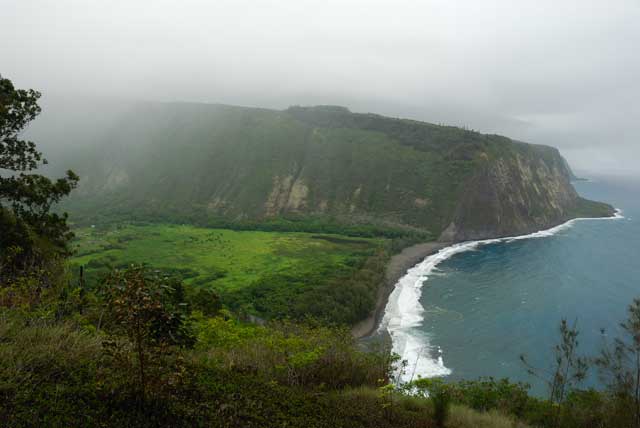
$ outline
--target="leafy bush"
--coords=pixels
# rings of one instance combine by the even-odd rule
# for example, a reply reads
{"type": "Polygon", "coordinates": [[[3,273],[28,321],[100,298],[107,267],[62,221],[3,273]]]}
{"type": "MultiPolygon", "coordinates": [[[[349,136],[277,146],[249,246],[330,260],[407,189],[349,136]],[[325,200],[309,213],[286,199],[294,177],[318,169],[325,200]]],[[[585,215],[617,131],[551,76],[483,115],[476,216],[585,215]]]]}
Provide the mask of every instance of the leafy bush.
{"type": "Polygon", "coordinates": [[[436,428],[444,428],[446,422],[448,418],[452,399],[452,395],[451,386],[443,382],[443,380],[438,378],[420,378],[410,383],[406,388],[415,389],[416,393],[429,398],[433,406],[433,417],[436,428]]]}
{"type": "Polygon", "coordinates": [[[528,393],[529,385],[521,383],[512,383],[507,379],[495,380],[492,376],[474,381],[463,381],[451,385],[451,393],[455,402],[464,404],[476,410],[480,411],[499,410],[520,417],[524,415],[530,399],[528,393]]]}

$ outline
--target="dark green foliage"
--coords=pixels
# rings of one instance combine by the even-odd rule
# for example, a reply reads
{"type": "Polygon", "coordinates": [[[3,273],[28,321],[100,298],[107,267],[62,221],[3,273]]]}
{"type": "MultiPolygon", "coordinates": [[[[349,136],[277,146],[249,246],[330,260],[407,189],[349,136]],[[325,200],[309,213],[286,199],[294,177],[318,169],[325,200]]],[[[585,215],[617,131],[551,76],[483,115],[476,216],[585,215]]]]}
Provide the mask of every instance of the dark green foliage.
{"type": "Polygon", "coordinates": [[[118,332],[124,332],[128,338],[138,346],[155,346],[188,345],[192,343],[192,339],[185,327],[185,322],[189,311],[187,307],[184,287],[181,282],[158,271],[153,271],[143,266],[132,266],[123,271],[115,270],[106,278],[100,288],[101,298],[104,302],[106,311],[101,327],[118,332]]]}
{"type": "Polygon", "coordinates": [[[42,111],[36,101],[42,96],[39,92],[32,90],[16,90],[11,81],[0,76],[0,136],[2,145],[0,147],[0,166],[4,169],[10,169],[14,171],[25,171],[35,169],[43,159],[41,154],[37,151],[34,142],[20,140],[19,135],[26,125],[34,119],[42,111]]]}
{"type": "MultiPolygon", "coordinates": [[[[278,427],[371,426],[382,413],[376,400],[353,400],[349,409],[341,406],[344,387],[373,385],[388,369],[378,355],[359,351],[347,332],[287,325],[276,326],[240,340],[248,340],[245,345],[237,341],[193,351],[175,348],[156,355],[148,374],[146,395],[142,398],[136,381],[137,373],[135,345],[124,340],[106,341],[69,323],[59,324],[31,319],[9,318],[5,314],[0,320],[0,418],[5,426],[84,426],[188,427],[197,426],[222,427],[278,427]]],[[[396,421],[379,426],[412,426],[399,410],[396,421]]],[[[231,329],[257,328],[239,324],[231,329]]]]}
{"type": "Polygon", "coordinates": [[[103,341],[100,337],[77,328],[70,322],[59,324],[44,320],[32,319],[8,318],[5,313],[0,325],[0,420],[4,427],[47,427],[80,426],[87,427],[110,426],[189,426],[189,415],[180,404],[180,398],[186,399],[190,388],[183,380],[187,367],[179,355],[168,353],[157,355],[149,374],[147,397],[142,403],[136,379],[135,365],[131,364],[134,354],[130,345],[125,342],[117,342],[118,352],[114,354],[112,344],[103,341]]]}
{"type": "Polygon", "coordinates": [[[556,149],[513,142],[507,138],[456,128],[366,114],[356,114],[342,108],[292,108],[282,111],[199,104],[140,104],[114,124],[111,132],[96,137],[96,147],[86,147],[64,157],[86,178],[84,187],[67,206],[78,221],[91,224],[130,220],[193,224],[201,226],[272,231],[304,231],[353,235],[420,238],[424,240],[437,238],[452,221],[458,220],[471,231],[487,232],[486,223],[497,229],[495,234],[517,234],[549,227],[581,213],[569,181],[572,174],[556,149]],[[481,197],[485,192],[497,192],[491,204],[481,197]],[[510,196],[514,190],[522,195],[522,205],[510,196]],[[494,179],[485,178],[486,174],[499,175],[494,179]],[[512,219],[496,213],[507,212],[512,219]],[[467,212],[471,218],[459,217],[467,212]],[[494,224],[498,218],[505,224],[494,224]]]}
{"type": "Polygon", "coordinates": [[[620,422],[621,413],[617,410],[611,407],[612,402],[609,397],[601,392],[593,390],[573,390],[568,393],[564,404],[561,409],[559,426],[569,428],[596,427],[624,427],[629,425],[620,422]]]}
{"type": "Polygon", "coordinates": [[[507,379],[503,379],[497,380],[490,377],[481,379],[474,381],[464,381],[451,385],[450,391],[454,401],[458,403],[464,404],[476,410],[485,412],[495,409],[519,417],[524,417],[530,404],[531,399],[528,394],[529,385],[518,383],[512,383],[507,379]]]}
{"type": "Polygon", "coordinates": [[[211,289],[199,287],[190,287],[187,289],[186,300],[190,309],[199,311],[205,315],[205,316],[212,317],[218,314],[223,308],[220,296],[215,291],[211,289]]]}
{"type": "Polygon", "coordinates": [[[591,201],[583,198],[579,198],[576,206],[571,214],[572,217],[583,217],[587,218],[594,217],[606,217],[614,215],[611,205],[604,203],[595,201],[591,201]]]}
{"type": "Polygon", "coordinates": [[[317,271],[303,277],[280,274],[266,276],[254,283],[242,289],[222,294],[222,299],[232,310],[239,311],[248,309],[267,319],[289,318],[299,320],[310,318],[329,324],[342,325],[352,325],[369,315],[374,308],[377,291],[383,282],[388,254],[380,249],[373,255],[366,258],[354,259],[355,266],[351,269],[344,269],[343,273],[332,271],[317,271]]]}
{"type": "Polygon", "coordinates": [[[633,303],[628,307],[628,319],[620,325],[623,333],[621,337],[615,338],[613,344],[606,344],[600,355],[596,360],[601,376],[608,386],[610,393],[622,403],[626,403],[620,410],[620,417],[626,417],[630,427],[640,427],[640,299],[634,299],[633,303]]]}
{"type": "Polygon", "coordinates": [[[433,417],[436,428],[444,428],[449,415],[452,398],[452,387],[444,382],[440,379],[436,378],[432,379],[422,378],[412,382],[408,387],[417,389],[418,393],[429,397],[433,405],[434,411],[433,417]]]}
{"type": "MultiPolygon", "coordinates": [[[[547,400],[539,399],[528,394],[529,385],[520,383],[513,383],[506,379],[497,380],[491,377],[452,383],[445,383],[437,379],[419,379],[411,385],[416,387],[419,393],[427,394],[431,397],[434,407],[434,420],[446,420],[447,410],[451,404],[462,405],[483,413],[497,412],[501,414],[510,415],[517,420],[536,426],[545,427],[551,427],[556,426],[554,415],[559,407],[547,400]]],[[[577,396],[578,392],[573,393],[572,397],[577,396]]]]}
{"type": "Polygon", "coordinates": [[[20,139],[21,131],[41,112],[37,102],[40,96],[37,91],[15,89],[11,81],[0,76],[0,174],[0,256],[0,286],[8,286],[17,279],[26,275],[38,279],[42,285],[50,285],[58,258],[69,255],[68,242],[72,235],[66,223],[66,214],[61,215],[50,212],[52,205],[71,192],[79,179],[72,171],[67,171],[66,176],[54,181],[42,175],[28,173],[46,162],[33,142],[20,139]]]}
{"type": "Polygon", "coordinates": [[[463,159],[472,160],[484,144],[491,142],[510,142],[505,137],[486,135],[473,131],[451,126],[443,126],[410,120],[390,118],[374,114],[354,114],[344,107],[334,106],[322,106],[310,107],[292,106],[285,111],[300,120],[316,127],[339,128],[352,128],[383,133],[404,145],[423,151],[432,151],[436,150],[445,152],[449,150],[449,157],[453,159],[463,159]]]}

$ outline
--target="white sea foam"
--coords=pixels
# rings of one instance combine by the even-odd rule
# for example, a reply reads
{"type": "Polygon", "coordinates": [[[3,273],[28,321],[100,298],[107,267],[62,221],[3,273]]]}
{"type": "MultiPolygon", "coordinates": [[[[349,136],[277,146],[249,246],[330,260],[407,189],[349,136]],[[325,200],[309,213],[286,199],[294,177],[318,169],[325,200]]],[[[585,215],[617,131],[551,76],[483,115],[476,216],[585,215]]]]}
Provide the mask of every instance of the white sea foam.
{"type": "Polygon", "coordinates": [[[423,285],[437,269],[437,265],[456,254],[477,249],[479,246],[502,242],[511,242],[519,240],[549,237],[569,228],[578,221],[591,220],[623,219],[622,210],[616,210],[615,216],[606,218],[578,218],[549,229],[525,235],[459,243],[442,249],[436,253],[428,257],[412,268],[397,282],[393,291],[390,295],[379,330],[386,329],[391,336],[393,352],[399,355],[401,359],[407,362],[407,366],[401,376],[402,381],[407,382],[418,377],[431,377],[446,376],[451,374],[451,370],[445,366],[442,349],[431,346],[427,333],[418,328],[422,325],[425,310],[420,301],[423,285]]]}

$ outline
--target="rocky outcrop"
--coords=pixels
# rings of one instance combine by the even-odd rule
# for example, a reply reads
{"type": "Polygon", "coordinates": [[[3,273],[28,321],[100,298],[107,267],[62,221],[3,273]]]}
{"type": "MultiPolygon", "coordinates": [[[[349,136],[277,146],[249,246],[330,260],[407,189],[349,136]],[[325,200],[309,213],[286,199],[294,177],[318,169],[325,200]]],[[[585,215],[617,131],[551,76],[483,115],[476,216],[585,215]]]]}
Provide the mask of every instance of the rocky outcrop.
{"type": "Polygon", "coordinates": [[[297,212],[304,211],[306,207],[306,200],[309,190],[303,180],[294,178],[290,175],[283,178],[276,176],[273,179],[273,187],[264,205],[265,211],[265,216],[269,217],[273,217],[285,212],[297,212]]]}
{"type": "Polygon", "coordinates": [[[444,241],[466,241],[526,234],[550,228],[578,216],[592,217],[613,215],[613,208],[608,205],[591,202],[580,198],[571,183],[573,175],[566,161],[556,149],[544,146],[526,146],[521,143],[514,143],[518,149],[498,156],[497,158],[483,163],[465,185],[451,222],[443,232],[440,239],[444,241]]]}

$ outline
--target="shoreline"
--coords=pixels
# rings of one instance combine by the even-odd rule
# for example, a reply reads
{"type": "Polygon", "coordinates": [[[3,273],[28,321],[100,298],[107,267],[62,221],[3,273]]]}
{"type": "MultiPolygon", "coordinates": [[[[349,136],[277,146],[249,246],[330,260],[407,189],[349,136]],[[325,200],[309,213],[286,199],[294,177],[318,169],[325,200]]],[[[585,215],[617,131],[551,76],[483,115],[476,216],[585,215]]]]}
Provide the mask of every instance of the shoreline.
{"type": "Polygon", "coordinates": [[[406,279],[402,279],[394,289],[398,289],[398,294],[389,294],[389,302],[384,308],[383,317],[389,310],[391,314],[388,328],[392,341],[393,351],[400,355],[402,360],[415,363],[414,372],[411,376],[415,374],[427,377],[438,376],[445,376],[451,373],[451,369],[445,366],[442,357],[442,350],[438,347],[438,355],[433,355],[429,358],[420,358],[423,354],[426,345],[420,335],[415,333],[412,329],[422,325],[424,309],[420,303],[421,289],[426,279],[438,264],[456,254],[472,250],[484,245],[498,243],[507,243],[527,239],[536,239],[550,237],[566,229],[571,228],[574,223],[585,220],[615,220],[624,218],[621,211],[616,209],[611,216],[603,217],[581,217],[570,219],[553,227],[527,234],[500,237],[454,243],[430,256],[407,272],[406,279]]]}
{"type": "Polygon", "coordinates": [[[375,308],[368,317],[354,325],[351,329],[353,337],[357,339],[362,339],[373,335],[376,331],[384,315],[389,298],[397,283],[409,270],[427,257],[436,253],[440,250],[454,244],[453,242],[446,242],[430,241],[413,245],[405,248],[399,253],[392,256],[387,264],[384,283],[379,289],[377,295],[375,308]]]}
{"type": "Polygon", "coordinates": [[[509,242],[513,240],[527,239],[552,235],[556,233],[558,229],[568,227],[576,221],[585,220],[603,220],[624,218],[621,210],[615,208],[612,216],[598,217],[578,217],[569,219],[549,228],[526,234],[482,239],[459,242],[441,241],[431,241],[417,244],[404,248],[400,253],[393,255],[387,264],[384,283],[378,291],[375,308],[368,317],[354,325],[351,329],[352,334],[355,339],[364,339],[374,334],[377,330],[384,315],[389,298],[399,280],[412,268],[428,257],[445,248],[458,244],[464,244],[481,245],[496,242],[509,242]]]}

